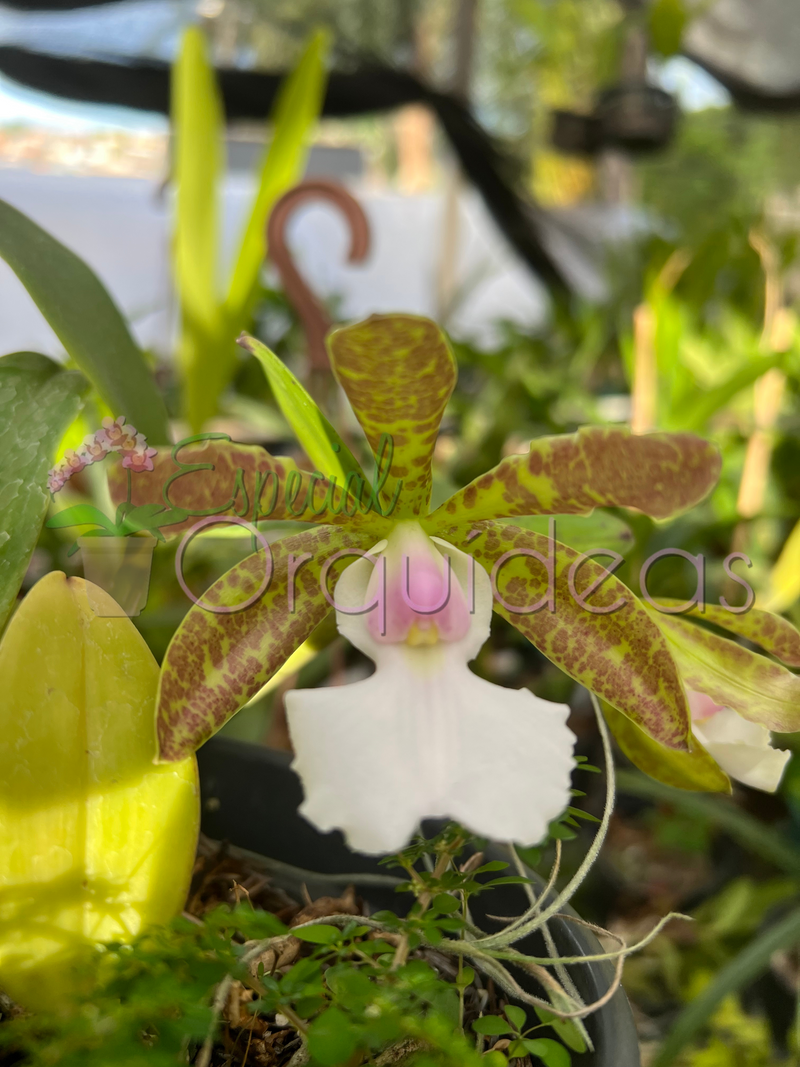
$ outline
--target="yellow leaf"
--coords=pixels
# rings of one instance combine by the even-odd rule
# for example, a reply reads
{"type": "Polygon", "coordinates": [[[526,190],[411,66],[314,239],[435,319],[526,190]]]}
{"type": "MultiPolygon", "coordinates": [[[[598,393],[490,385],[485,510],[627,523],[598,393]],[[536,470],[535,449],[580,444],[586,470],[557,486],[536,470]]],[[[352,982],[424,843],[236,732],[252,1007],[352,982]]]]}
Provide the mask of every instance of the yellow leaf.
{"type": "MultiPolygon", "coordinates": [[[[148,924],[167,921],[182,907],[191,874],[199,822],[197,767],[193,757],[169,766],[156,765],[155,706],[159,667],[138,632],[127,617],[98,617],[89,607],[86,582],[53,571],[32,589],[11,621],[0,646],[0,671],[4,698],[0,711],[0,986],[21,1003],[61,995],[71,983],[69,964],[95,942],[130,939],[148,924]]],[[[93,588],[94,604],[107,597],[101,590],[93,588]]]]}

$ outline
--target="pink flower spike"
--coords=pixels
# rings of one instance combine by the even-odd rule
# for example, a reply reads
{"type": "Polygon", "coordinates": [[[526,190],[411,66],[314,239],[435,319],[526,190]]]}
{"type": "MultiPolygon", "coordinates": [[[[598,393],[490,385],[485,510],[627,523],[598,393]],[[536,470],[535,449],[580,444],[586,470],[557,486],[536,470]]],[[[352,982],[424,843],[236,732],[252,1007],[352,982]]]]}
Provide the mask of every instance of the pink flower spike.
{"type": "Polygon", "coordinates": [[[68,478],[84,469],[87,463],[85,458],[72,449],[67,449],[62,460],[62,467],[67,478],[68,478]]]}
{"type": "Polygon", "coordinates": [[[102,441],[98,439],[98,434],[89,435],[85,438],[81,447],[80,454],[88,456],[87,463],[99,462],[109,454],[109,449],[102,441]]]}
{"type": "Polygon", "coordinates": [[[147,448],[143,451],[137,450],[133,450],[124,455],[121,465],[135,473],[150,472],[154,470],[153,458],[157,455],[157,449],[153,448],[147,448]]]}
{"type": "Polygon", "coordinates": [[[147,444],[145,436],[139,432],[133,440],[127,439],[122,448],[123,455],[139,453],[144,453],[147,448],[147,444]]]}
{"type": "Polygon", "coordinates": [[[65,483],[65,476],[63,471],[58,467],[54,467],[48,474],[48,489],[53,494],[58,493],[65,483]]]}
{"type": "Polygon", "coordinates": [[[137,432],[135,427],[126,423],[124,416],[120,416],[115,421],[109,417],[103,419],[103,427],[95,436],[97,442],[108,451],[126,451],[135,447],[137,432]]]}

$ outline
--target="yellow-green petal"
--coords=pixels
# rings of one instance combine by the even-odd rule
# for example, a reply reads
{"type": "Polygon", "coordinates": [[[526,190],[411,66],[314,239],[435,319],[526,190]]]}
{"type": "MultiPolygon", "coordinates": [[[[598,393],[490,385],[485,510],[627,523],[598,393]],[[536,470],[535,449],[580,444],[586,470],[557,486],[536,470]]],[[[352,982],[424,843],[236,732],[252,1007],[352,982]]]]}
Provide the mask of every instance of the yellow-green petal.
{"type": "MultiPolygon", "coordinates": [[[[373,536],[322,526],[272,543],[272,572],[266,591],[246,609],[219,614],[198,603],[192,606],[173,637],[163,662],[158,697],[158,730],[160,757],[163,761],[181,760],[196,750],[257,693],[332,609],[322,589],[322,569],[333,554],[346,550],[366,551],[374,542],[373,536]]],[[[244,603],[258,592],[268,571],[265,553],[257,552],[236,565],[197,599],[212,608],[229,607],[244,603]]],[[[327,589],[333,591],[337,574],[358,557],[350,554],[331,565],[327,589]]]]}
{"type": "Polygon", "coordinates": [[[709,696],[718,704],[732,708],[744,718],[778,732],[791,733],[800,730],[800,676],[732,641],[674,615],[665,615],[653,609],[648,609],[669,642],[671,650],[687,686],[709,696]]]}
{"type": "Polygon", "coordinates": [[[426,514],[430,502],[432,456],[442,416],[456,381],[456,365],[447,341],[437,325],[428,319],[411,315],[376,315],[363,322],[333,331],[328,340],[331,363],[372,448],[380,473],[385,475],[380,491],[385,510],[397,518],[426,514]],[[390,453],[387,444],[387,435],[391,445],[390,453]]]}
{"type": "Polygon", "coordinates": [[[565,513],[586,514],[598,506],[623,506],[637,509],[654,518],[664,519],[696,505],[717,483],[721,462],[717,447],[692,434],[661,434],[633,435],[625,427],[584,427],[574,434],[543,437],[532,441],[528,455],[512,455],[445,501],[432,517],[432,522],[468,521],[528,515],[565,513]]]}
{"type": "Polygon", "coordinates": [[[691,751],[678,751],[661,745],[626,717],[604,702],[602,706],[605,719],[623,753],[639,769],[653,778],[673,787],[693,791],[716,792],[731,792],[730,779],[695,737],[691,737],[691,751]]]}
{"type": "Polygon", "coordinates": [[[159,666],[129,618],[96,616],[91,605],[110,611],[115,605],[102,590],[52,571],[31,590],[9,624],[0,647],[3,699],[0,709],[0,986],[20,1002],[40,1005],[70,988],[69,963],[97,941],[129,940],[148,924],[166,922],[182,908],[193,865],[199,819],[197,768],[193,757],[168,766],[156,766],[155,704],[159,666]]]}
{"type": "MultiPolygon", "coordinates": [[[[628,588],[611,574],[585,602],[593,608],[608,608],[624,600],[618,610],[596,615],[576,599],[569,588],[569,572],[579,553],[555,541],[554,578],[554,611],[545,603],[537,612],[521,613],[548,597],[548,582],[544,564],[526,553],[536,552],[546,559],[550,558],[548,537],[512,525],[490,521],[443,530],[442,538],[476,558],[495,578],[494,610],[505,618],[559,668],[623,713],[661,744],[674,749],[689,751],[690,717],[683,686],[666,641],[647,611],[628,588]],[[494,571],[495,566],[508,551],[514,553],[494,571]]],[[[606,573],[604,568],[587,558],[574,577],[574,587],[579,594],[606,573]]]]}
{"type": "MultiPolygon", "coordinates": [[[[705,604],[692,607],[680,615],[702,619],[747,639],[773,655],[787,665],[793,667],[800,667],[800,632],[786,619],[769,611],[753,608],[742,614],[732,612],[720,605],[705,604]]],[[[672,607],[679,606],[680,601],[667,598],[655,598],[657,604],[672,607]]]]}

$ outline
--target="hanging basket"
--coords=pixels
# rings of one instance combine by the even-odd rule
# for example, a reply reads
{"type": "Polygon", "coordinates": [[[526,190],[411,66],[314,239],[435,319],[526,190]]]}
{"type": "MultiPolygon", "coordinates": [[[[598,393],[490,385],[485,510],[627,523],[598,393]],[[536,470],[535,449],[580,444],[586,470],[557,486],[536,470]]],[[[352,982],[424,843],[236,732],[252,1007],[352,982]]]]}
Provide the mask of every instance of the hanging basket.
{"type": "Polygon", "coordinates": [[[126,537],[101,537],[81,536],[77,540],[81,553],[91,608],[99,616],[138,616],[147,603],[153,552],[157,539],[147,534],[137,534],[126,537]],[[113,599],[118,610],[114,611],[106,598],[93,597],[92,592],[93,585],[99,587],[113,599]]]}

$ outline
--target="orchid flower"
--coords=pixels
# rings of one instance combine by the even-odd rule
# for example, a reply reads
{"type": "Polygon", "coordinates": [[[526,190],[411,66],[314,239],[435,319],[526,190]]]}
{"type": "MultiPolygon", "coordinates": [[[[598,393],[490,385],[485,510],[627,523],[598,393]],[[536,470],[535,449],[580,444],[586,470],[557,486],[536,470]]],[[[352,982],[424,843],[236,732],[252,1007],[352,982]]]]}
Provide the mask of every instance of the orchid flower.
{"type": "Polygon", "coordinates": [[[492,601],[490,576],[464,553],[442,541],[433,542],[416,521],[399,522],[388,538],[370,551],[377,563],[361,558],[346,568],[336,587],[337,629],[377,664],[374,676],[351,685],[290,692],[286,704],[297,769],[307,794],[301,812],[321,830],[343,829],[352,848],[369,853],[401,850],[425,816],[452,817],[482,836],[533,843],[545,837],[550,822],[568,805],[574,736],[566,725],[569,707],[541,700],[528,691],[504,689],[479,678],[466,668],[489,636],[492,601]],[[359,756],[359,773],[355,775],[348,755],[355,740],[359,756]],[[474,584],[474,612],[468,608],[470,573],[474,584]],[[385,568],[387,588],[383,604],[379,588],[385,568]]]}
{"type": "Polygon", "coordinates": [[[91,463],[98,462],[105,458],[111,452],[111,447],[108,443],[107,437],[104,431],[98,431],[98,433],[87,435],[84,439],[81,449],[81,454],[87,456],[87,463],[91,463]],[[102,437],[98,436],[102,433],[102,437]]]}
{"type": "MultiPolygon", "coordinates": [[[[179,625],[163,661],[158,702],[160,759],[180,760],[200,746],[261,689],[333,608],[340,631],[376,663],[375,675],[355,685],[290,693],[286,707],[306,798],[304,811],[320,828],[342,828],[354,846],[371,852],[396,850],[425,815],[451,815],[479,833],[531,844],[567,800],[572,741],[564,707],[479,680],[466,666],[488,636],[490,608],[507,620],[556,665],[599,697],[623,746],[644,769],[690,788],[727,789],[730,781],[694,736],[684,683],[710,694],[725,650],[708,650],[699,672],[687,664],[706,631],[671,615],[661,618],[597,561],[512,520],[533,515],[587,515],[596,507],[630,507],[661,521],[696,504],[714,487],[721,463],[715,447],[689,433],[633,435],[624,427],[587,427],[573,434],[535,439],[526,455],[511,455],[431,511],[432,459],[439,425],[455,382],[455,361],[436,324],[413,315],[385,315],[337,330],[328,338],[332,367],[373,452],[375,468],[371,483],[337,432],[277,357],[252,337],[241,341],[261,361],[278,402],[317,471],[301,470],[293,461],[213,435],[180,444],[154,458],[154,471],[135,480],[134,504],[164,502],[198,516],[212,513],[298,521],[314,527],[271,544],[271,561],[259,550],[212,585],[179,625]]],[[[728,641],[739,652],[783,674],[753,714],[772,730],[778,720],[800,726],[799,679],[764,658],[728,641]]],[[[739,698],[723,702],[745,715],[739,698]]],[[[733,627],[750,625],[733,615],[733,627]]]]}
{"type": "Polygon", "coordinates": [[[85,458],[72,449],[67,449],[65,452],[61,462],[61,468],[64,474],[66,480],[83,470],[87,464],[85,458]]]}
{"type": "Polygon", "coordinates": [[[109,451],[129,451],[136,447],[137,429],[127,423],[124,416],[120,416],[115,419],[108,417],[102,419],[102,429],[98,430],[95,436],[96,442],[109,451]]]}
{"type": "Polygon", "coordinates": [[[117,418],[104,417],[101,429],[85,437],[78,452],[68,449],[63,458],[48,474],[48,487],[51,493],[57,493],[71,476],[92,464],[100,461],[113,452],[122,453],[122,466],[134,473],[153,472],[153,460],[157,453],[156,449],[148,448],[146,438],[125,420],[124,415],[117,418]]]}
{"type": "Polygon", "coordinates": [[[756,789],[768,792],[776,792],[791,751],[772,748],[770,732],[765,727],[744,718],[731,708],[718,705],[707,695],[690,690],[688,694],[693,723],[693,733],[723,770],[733,778],[756,789]]]}
{"type": "Polygon", "coordinates": [[[132,446],[126,444],[122,449],[122,467],[130,470],[134,473],[150,472],[154,470],[154,458],[157,454],[157,449],[148,447],[144,435],[137,433],[132,446]]]}

